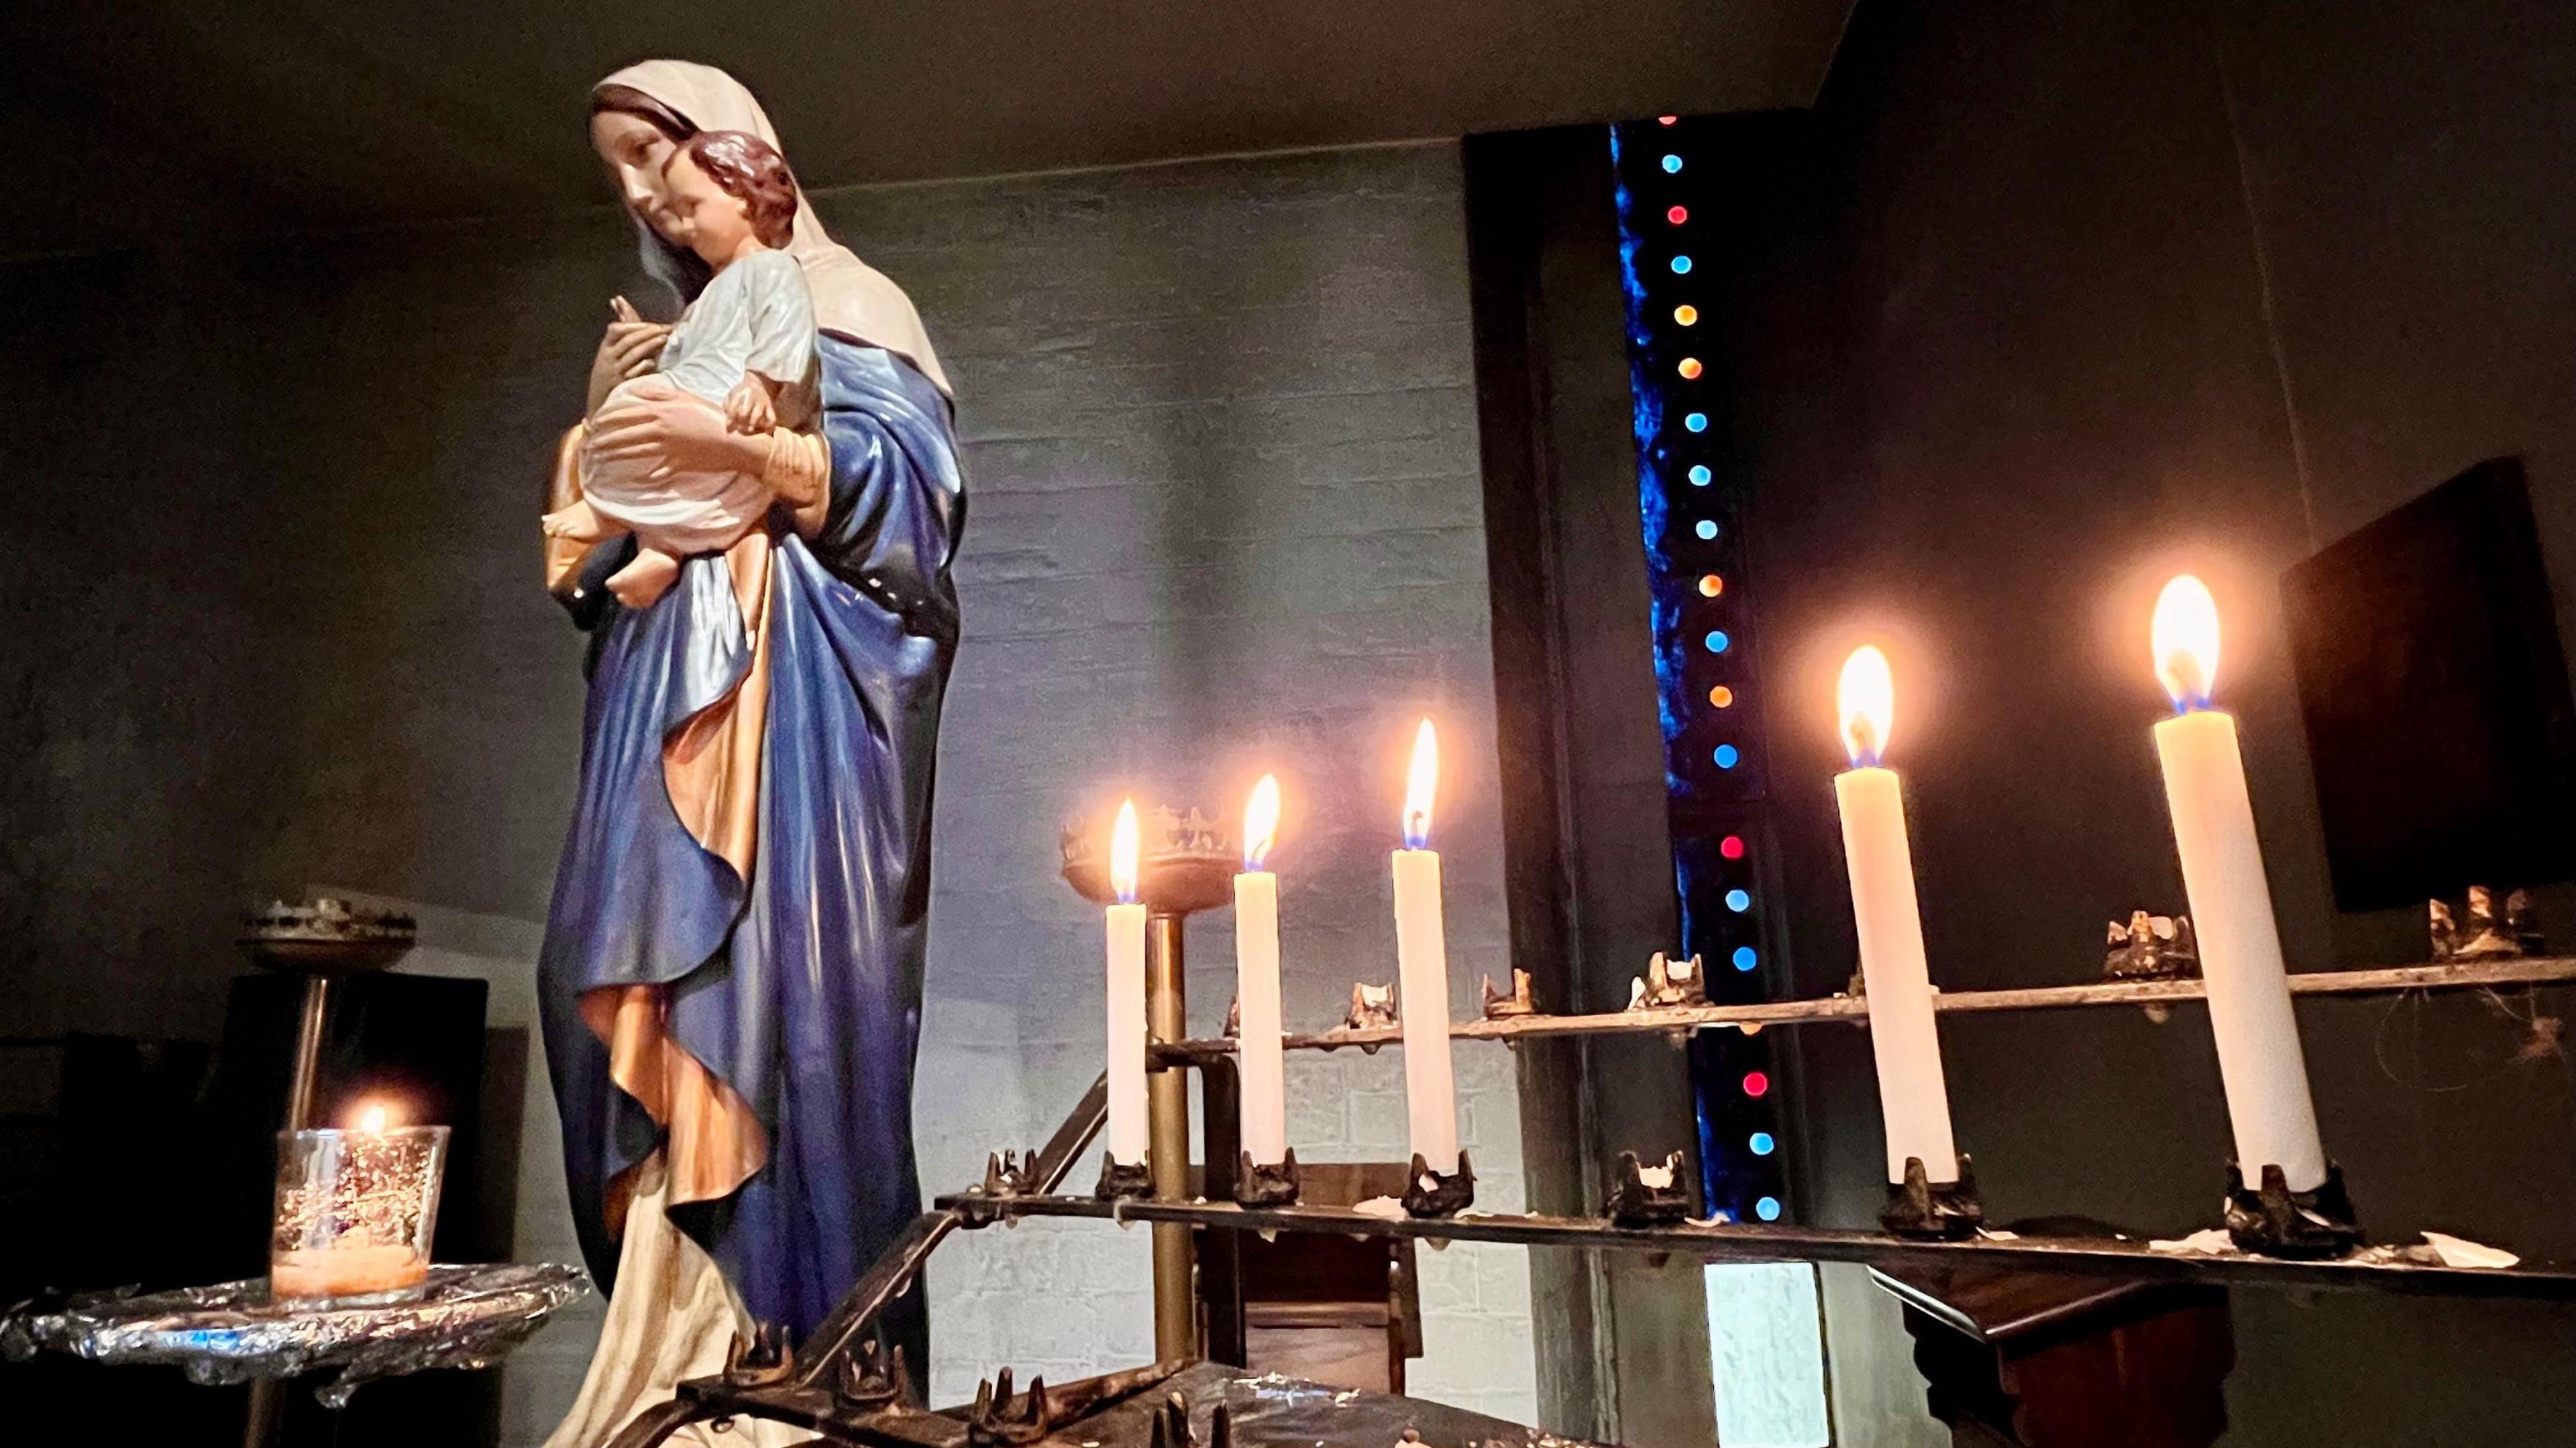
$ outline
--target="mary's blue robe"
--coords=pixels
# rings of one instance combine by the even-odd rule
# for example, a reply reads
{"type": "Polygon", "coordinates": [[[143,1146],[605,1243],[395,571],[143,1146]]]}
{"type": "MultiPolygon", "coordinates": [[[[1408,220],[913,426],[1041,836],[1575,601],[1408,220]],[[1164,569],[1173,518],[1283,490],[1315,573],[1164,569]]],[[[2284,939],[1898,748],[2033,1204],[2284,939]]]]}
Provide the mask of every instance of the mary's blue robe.
{"type": "MultiPolygon", "coordinates": [[[[910,1108],[923,986],[933,769],[940,707],[959,628],[949,566],[963,514],[961,476],[947,397],[900,357],[827,334],[820,337],[822,429],[831,449],[829,514],[813,539],[773,530],[765,615],[748,624],[724,556],[690,558],[672,590],[643,612],[619,609],[603,583],[631,552],[631,541],[598,548],[561,596],[593,637],[580,792],[556,883],[540,965],[540,987],[575,1214],[592,1275],[613,1290],[619,1181],[667,1139],[666,1125],[611,1080],[610,1049],[584,1006],[654,986],[662,1031],[755,1117],[765,1139],[759,1168],[726,1196],[671,1208],[672,1221],[708,1249],[756,1319],[781,1323],[801,1340],[920,1207],[910,1108]],[[665,746],[687,722],[765,675],[767,700],[758,756],[757,842],[746,879],[684,826],[664,779],[665,746]],[[759,632],[766,631],[766,668],[754,669],[759,632]]],[[[887,1314],[887,1335],[925,1365],[927,1326],[918,1286],[887,1314]]]]}

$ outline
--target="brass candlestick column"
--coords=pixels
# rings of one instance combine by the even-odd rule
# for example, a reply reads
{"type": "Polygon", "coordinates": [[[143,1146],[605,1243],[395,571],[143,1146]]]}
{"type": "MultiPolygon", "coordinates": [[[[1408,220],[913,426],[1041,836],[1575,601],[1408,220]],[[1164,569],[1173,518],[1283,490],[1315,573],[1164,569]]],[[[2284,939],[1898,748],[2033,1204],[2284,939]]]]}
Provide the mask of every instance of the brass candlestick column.
{"type": "MultiPolygon", "coordinates": [[[[1187,1038],[1183,930],[1188,914],[1228,903],[1240,856],[1230,835],[1197,811],[1155,805],[1140,812],[1138,899],[1148,908],[1146,1010],[1149,1040],[1172,1043],[1187,1038]]],[[[1168,1360],[1200,1357],[1192,1230],[1179,1224],[1157,1224],[1152,1229],[1157,1358],[1168,1360]]],[[[1190,1122],[1187,1068],[1148,1067],[1149,1161],[1156,1200],[1189,1201],[1190,1122]]],[[[1064,879],[1085,899],[1105,905],[1114,899],[1107,873],[1108,815],[1068,822],[1061,835],[1064,879]]]]}
{"type": "MultiPolygon", "coordinates": [[[[1198,1358],[1193,1239],[1189,1226],[1161,1222],[1152,1228],[1157,1360],[1198,1358]]],[[[1176,1202],[1190,1200],[1190,1122],[1187,1068],[1149,1067],[1148,1094],[1150,1161],[1156,1200],[1176,1202]]],[[[1149,914],[1146,973],[1146,1011],[1150,1041],[1159,1044],[1187,1039],[1183,914],[1156,911],[1149,914]]]]}

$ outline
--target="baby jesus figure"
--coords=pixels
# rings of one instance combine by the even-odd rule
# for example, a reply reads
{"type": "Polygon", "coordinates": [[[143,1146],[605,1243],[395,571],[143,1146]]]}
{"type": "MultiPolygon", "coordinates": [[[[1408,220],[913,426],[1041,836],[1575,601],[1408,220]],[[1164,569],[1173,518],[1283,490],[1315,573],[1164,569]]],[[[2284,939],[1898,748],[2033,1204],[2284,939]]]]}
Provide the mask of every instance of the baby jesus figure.
{"type": "MultiPolygon", "coordinates": [[[[740,132],[702,132],[673,150],[664,170],[669,206],[665,232],[700,257],[714,274],[671,331],[654,372],[626,380],[608,393],[594,417],[628,402],[689,396],[721,409],[731,431],[749,435],[802,426],[813,413],[817,321],[800,264],[786,252],[798,206],[798,186],[783,157],[756,136],[740,132]]],[[[585,443],[580,460],[581,500],[543,518],[549,536],[593,544],[630,531],[637,538],[638,555],[606,581],[626,608],[649,608],[677,578],[685,556],[727,549],[762,522],[774,498],[756,473],[665,470],[653,462],[603,457],[585,443]]]]}

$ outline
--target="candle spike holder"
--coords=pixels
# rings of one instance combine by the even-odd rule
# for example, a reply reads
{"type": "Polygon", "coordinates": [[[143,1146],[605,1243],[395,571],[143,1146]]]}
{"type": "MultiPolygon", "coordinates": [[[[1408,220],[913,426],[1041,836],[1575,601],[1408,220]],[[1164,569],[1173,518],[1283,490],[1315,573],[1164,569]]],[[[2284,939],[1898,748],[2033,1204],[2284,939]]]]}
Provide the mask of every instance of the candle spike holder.
{"type": "Polygon", "coordinates": [[[1150,1165],[1145,1162],[1122,1164],[1104,1150],[1102,1169],[1094,1191],[1094,1199],[1102,1201],[1145,1200],[1152,1198],[1154,1190],[1150,1165]]]}
{"type": "Polygon", "coordinates": [[[1958,1152],[1958,1180],[1950,1183],[1932,1183],[1920,1157],[1907,1157],[1903,1182],[1889,1185],[1886,1205],[1881,1214],[1881,1224],[1891,1235],[1924,1240],[1955,1240],[1974,1236],[1982,1224],[1982,1207],[1976,1192],[1970,1156],[1958,1152]]]}
{"type": "Polygon", "coordinates": [[[1623,1151],[1617,1160],[1605,1213],[1614,1226],[1629,1229],[1647,1229],[1679,1225],[1689,1216],[1690,1195],[1683,1178],[1683,1153],[1671,1152],[1660,1167],[1646,1169],[1633,1151],[1623,1151]]]}
{"type": "Polygon", "coordinates": [[[1444,1174],[1431,1170],[1422,1154],[1416,1153],[1412,1156],[1408,1185],[1401,1199],[1404,1210],[1414,1218],[1436,1218],[1453,1216],[1474,1203],[1474,1176],[1468,1154],[1461,1148],[1454,1173],[1444,1174]]]}
{"type": "Polygon", "coordinates": [[[1389,1029],[1397,1027],[1400,1022],[1393,984],[1377,985],[1354,981],[1350,1006],[1344,1024],[1348,1030],[1389,1029]]]}
{"type": "Polygon", "coordinates": [[[846,1410],[873,1411],[917,1406],[917,1397],[910,1378],[907,1356],[901,1345],[888,1350],[881,1340],[870,1336],[852,1353],[841,1358],[833,1385],[836,1402],[846,1410]]]}
{"type": "Polygon", "coordinates": [[[1285,1149],[1281,1163],[1271,1165],[1255,1164],[1248,1151],[1241,1152],[1234,1200],[1244,1206],[1283,1206],[1297,1204],[1301,1191],[1301,1175],[1292,1147],[1285,1149]]]}
{"type": "Polygon", "coordinates": [[[2287,1259],[2330,1259],[2344,1257],[2364,1242],[2339,1166],[2329,1160],[2324,1181],[2312,1191],[2291,1192],[2279,1165],[2265,1165],[2259,1190],[2246,1189],[2238,1163],[2229,1162],[2225,1223],[2234,1244],[2243,1251],[2287,1259]]]}
{"type": "Polygon", "coordinates": [[[1030,1150],[1024,1163],[1017,1150],[1006,1150],[997,1154],[988,1154],[987,1170],[978,1191],[987,1197],[1015,1197],[1034,1193],[1039,1190],[1037,1175],[1038,1152],[1030,1150]]]}
{"type": "Polygon", "coordinates": [[[729,1343],[723,1377],[728,1385],[738,1388],[760,1388],[784,1383],[795,1374],[796,1358],[783,1326],[774,1322],[757,1322],[749,1339],[737,1332],[729,1343]]]}
{"type": "Polygon", "coordinates": [[[1482,1015],[1487,1021],[1531,1016],[1536,1012],[1530,974],[1526,969],[1512,968],[1512,990],[1508,993],[1498,991],[1487,976],[1481,980],[1482,1015]]]}

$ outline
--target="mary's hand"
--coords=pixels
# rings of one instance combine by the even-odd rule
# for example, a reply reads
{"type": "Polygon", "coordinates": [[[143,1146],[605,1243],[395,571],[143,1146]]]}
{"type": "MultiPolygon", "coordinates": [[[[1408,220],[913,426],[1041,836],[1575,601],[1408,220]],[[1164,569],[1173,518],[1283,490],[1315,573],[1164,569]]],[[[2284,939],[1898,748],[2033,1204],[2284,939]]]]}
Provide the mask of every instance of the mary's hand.
{"type": "Polygon", "coordinates": [[[595,456],[607,461],[649,461],[656,470],[764,473],[773,442],[769,432],[747,435],[731,432],[722,410],[701,399],[675,389],[666,397],[637,399],[600,413],[589,427],[589,442],[595,456]]]}
{"type": "Polygon", "coordinates": [[[591,369],[585,414],[596,411],[609,393],[619,383],[652,371],[671,331],[670,326],[643,321],[621,296],[611,303],[615,319],[606,328],[591,369]]]}

